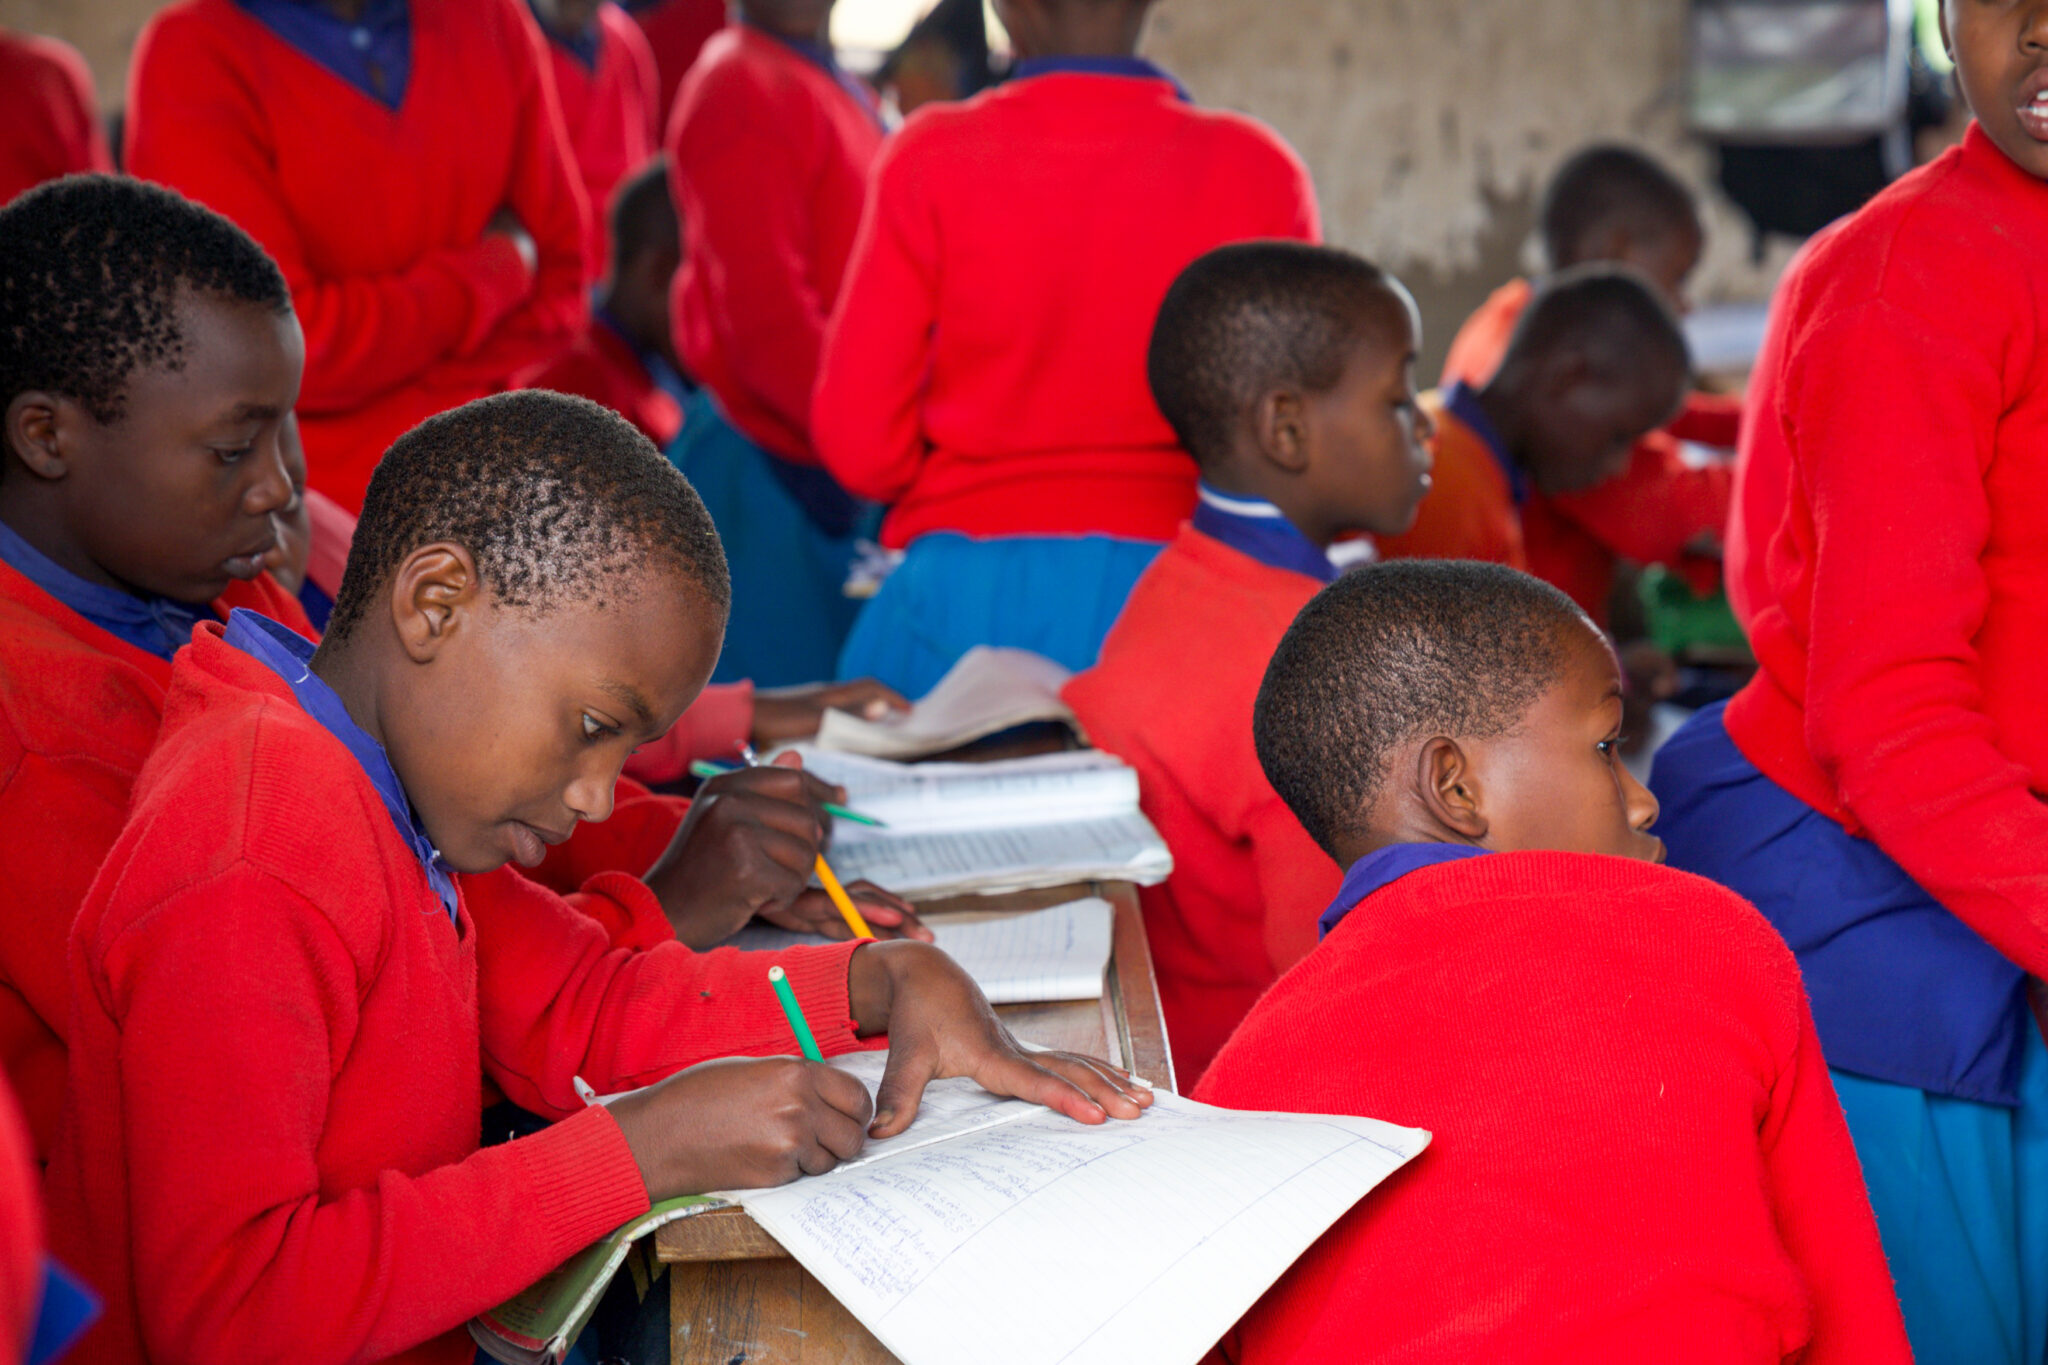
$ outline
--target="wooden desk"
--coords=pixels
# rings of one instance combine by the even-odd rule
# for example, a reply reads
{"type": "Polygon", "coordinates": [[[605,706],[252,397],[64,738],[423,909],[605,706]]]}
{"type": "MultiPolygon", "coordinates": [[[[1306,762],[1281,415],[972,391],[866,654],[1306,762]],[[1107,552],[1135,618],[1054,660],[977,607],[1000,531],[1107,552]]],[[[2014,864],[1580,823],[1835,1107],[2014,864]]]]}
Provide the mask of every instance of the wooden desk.
{"type": "MultiPolygon", "coordinates": [[[[655,1257],[669,1267],[673,1365],[895,1365],[895,1358],[741,1209],[723,1209],[670,1223],[656,1232],[655,1257]]],[[[919,907],[926,914],[973,916],[1047,906],[1093,893],[1110,900],[1115,910],[1111,959],[1101,1001],[1001,1006],[997,1011],[1020,1040],[1105,1058],[1132,1070],[1155,1086],[1174,1089],[1172,1067],[1135,888],[1126,882],[990,897],[971,897],[919,907]]]]}

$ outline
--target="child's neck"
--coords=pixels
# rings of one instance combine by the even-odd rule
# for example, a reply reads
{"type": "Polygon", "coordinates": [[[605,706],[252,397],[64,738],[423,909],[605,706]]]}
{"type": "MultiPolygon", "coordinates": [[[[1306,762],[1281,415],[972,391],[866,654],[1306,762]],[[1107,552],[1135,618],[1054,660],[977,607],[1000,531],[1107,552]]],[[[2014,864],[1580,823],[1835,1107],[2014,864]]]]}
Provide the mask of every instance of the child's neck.
{"type": "Polygon", "coordinates": [[[1320,550],[1326,551],[1341,531],[1351,528],[1325,526],[1305,508],[1298,506],[1295,486],[1279,477],[1268,477],[1256,464],[1234,461],[1223,467],[1202,470],[1201,479],[1210,488],[1226,497],[1266,502],[1278,508],[1289,523],[1320,550]]]}
{"type": "Polygon", "coordinates": [[[378,652],[377,644],[359,637],[376,628],[373,622],[360,620],[353,626],[353,639],[338,642],[330,635],[317,647],[309,667],[341,700],[352,721],[382,747],[386,742],[381,723],[378,680],[380,670],[374,657],[378,652]]]}
{"type": "Polygon", "coordinates": [[[1048,21],[1045,33],[1020,42],[1016,55],[1025,59],[1050,59],[1066,57],[1135,57],[1145,20],[1144,6],[1086,4],[1066,6],[1048,21]]]}
{"type": "MultiPolygon", "coordinates": [[[[0,495],[0,521],[37,552],[65,571],[84,581],[124,592],[132,596],[147,597],[102,567],[65,532],[61,510],[45,498],[31,496],[42,489],[31,484],[22,497],[0,495]]],[[[25,482],[30,476],[17,470],[13,479],[25,482]]]]}

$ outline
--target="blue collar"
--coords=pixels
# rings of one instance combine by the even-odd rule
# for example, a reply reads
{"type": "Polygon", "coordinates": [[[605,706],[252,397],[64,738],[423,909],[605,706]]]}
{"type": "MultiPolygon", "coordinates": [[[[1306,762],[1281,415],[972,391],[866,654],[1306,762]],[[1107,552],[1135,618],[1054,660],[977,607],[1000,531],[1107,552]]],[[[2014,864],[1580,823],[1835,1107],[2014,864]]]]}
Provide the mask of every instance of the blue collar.
{"type": "Polygon", "coordinates": [[[839,63],[831,44],[811,39],[793,38],[756,24],[748,23],[748,27],[786,47],[830,76],[838,86],[865,111],[878,127],[887,129],[872,91],[856,77],[847,72],[839,63]]]}
{"type": "Polygon", "coordinates": [[[1348,870],[1335,898],[1319,919],[1319,938],[1326,936],[1357,906],[1376,891],[1408,874],[1426,867],[1481,855],[1489,851],[1467,845],[1440,843],[1398,843],[1385,846],[1357,860],[1348,870]]]}
{"type": "Polygon", "coordinates": [[[236,4],[282,40],[354,88],[394,112],[402,103],[410,75],[410,27],[409,0],[369,0],[360,19],[353,23],[343,20],[316,0],[235,0],[236,4]]]}
{"type": "Polygon", "coordinates": [[[1454,381],[1441,391],[1444,409],[1477,435],[1498,464],[1508,483],[1514,504],[1519,507],[1526,503],[1530,490],[1527,477],[1511,458],[1504,441],[1478,401],[1476,390],[1462,381],[1454,381]]]}
{"type": "Polygon", "coordinates": [[[577,34],[563,35],[544,20],[534,0],[527,1],[540,28],[551,44],[572,56],[587,70],[594,71],[601,51],[601,38],[600,21],[594,16],[577,34]]]}
{"type": "Polygon", "coordinates": [[[401,834],[418,859],[429,882],[452,920],[457,917],[457,893],[454,881],[417,818],[383,747],[353,721],[340,697],[309,668],[316,646],[286,627],[255,612],[238,608],[231,612],[223,640],[271,668],[290,685],[297,700],[309,716],[329,731],[361,766],[401,834]]]}
{"type": "Polygon", "coordinates": [[[59,1359],[100,1315],[102,1308],[99,1298],[75,1276],[47,1255],[43,1260],[43,1278],[41,1298],[33,1333],[25,1359],[27,1365],[46,1365],[59,1359]]]}
{"type": "Polygon", "coordinates": [[[1104,75],[1164,81],[1173,88],[1178,98],[1184,102],[1193,102],[1190,93],[1172,74],[1156,64],[1135,56],[1051,56],[1025,59],[1016,62],[1011,69],[1012,79],[1026,79],[1041,75],[1062,73],[1104,75]]]}
{"type": "Polygon", "coordinates": [[[1267,501],[1222,494],[1203,481],[1198,484],[1198,503],[1191,520],[1194,529],[1270,567],[1303,574],[1324,583],[1334,581],[1339,572],[1330,559],[1293,525],[1277,507],[1267,501]]]}
{"type": "Polygon", "coordinates": [[[0,558],[47,594],[94,625],[133,646],[166,661],[189,640],[195,623],[212,617],[212,610],[157,596],[142,596],[84,579],[45,556],[4,522],[0,522],[0,558]]]}

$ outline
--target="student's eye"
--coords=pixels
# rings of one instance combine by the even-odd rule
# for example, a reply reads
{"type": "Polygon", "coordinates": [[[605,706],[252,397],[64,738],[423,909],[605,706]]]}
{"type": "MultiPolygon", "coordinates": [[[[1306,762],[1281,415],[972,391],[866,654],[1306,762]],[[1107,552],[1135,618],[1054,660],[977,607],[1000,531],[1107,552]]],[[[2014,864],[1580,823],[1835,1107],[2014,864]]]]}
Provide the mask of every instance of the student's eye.
{"type": "Polygon", "coordinates": [[[1614,736],[1598,742],[1596,747],[1603,757],[1610,762],[1615,761],[1624,738],[1620,736],[1614,736]]]}
{"type": "Polygon", "coordinates": [[[580,718],[584,737],[587,742],[596,742],[619,733],[614,727],[608,726],[585,712],[580,718]]]}
{"type": "Polygon", "coordinates": [[[254,448],[254,442],[236,447],[214,447],[214,453],[225,464],[234,464],[250,454],[254,448]]]}

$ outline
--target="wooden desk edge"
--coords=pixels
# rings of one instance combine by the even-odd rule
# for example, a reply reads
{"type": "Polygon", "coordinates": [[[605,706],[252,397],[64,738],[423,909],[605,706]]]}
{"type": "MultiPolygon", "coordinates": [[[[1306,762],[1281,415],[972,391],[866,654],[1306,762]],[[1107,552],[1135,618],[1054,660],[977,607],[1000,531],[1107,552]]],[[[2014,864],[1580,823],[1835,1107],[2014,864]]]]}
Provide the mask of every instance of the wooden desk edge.
{"type": "MultiPolygon", "coordinates": [[[[1101,1003],[1105,1036],[1114,1043],[1118,1061],[1154,1086],[1174,1091],[1174,1075],[1161,1015],[1156,982],[1133,883],[1118,882],[1056,888],[1003,898],[1003,910],[1042,908],[1089,894],[1103,896],[1119,909],[1114,921],[1111,963],[1101,1003]]],[[[655,1255],[662,1263],[705,1262],[788,1258],[786,1250],[736,1205],[673,1221],[656,1230],[655,1255]]],[[[988,909],[972,897],[920,905],[927,912],[988,909]]]]}

